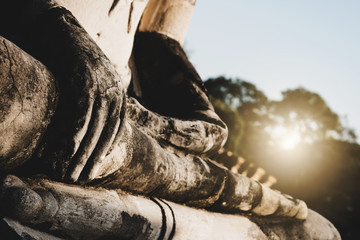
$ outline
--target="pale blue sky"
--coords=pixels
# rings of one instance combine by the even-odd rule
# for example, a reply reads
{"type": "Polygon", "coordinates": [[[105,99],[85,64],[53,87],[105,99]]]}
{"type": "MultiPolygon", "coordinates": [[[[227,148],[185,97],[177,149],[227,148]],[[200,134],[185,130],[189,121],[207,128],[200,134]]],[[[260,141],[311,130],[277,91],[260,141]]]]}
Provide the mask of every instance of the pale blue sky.
{"type": "Polygon", "coordinates": [[[347,125],[356,129],[357,134],[360,139],[360,0],[232,0],[198,0],[185,42],[185,48],[190,50],[190,59],[203,79],[224,75],[228,77],[239,78],[252,82],[266,94],[270,99],[280,99],[282,90],[302,86],[309,90],[319,93],[333,110],[341,116],[347,118],[347,125]]]}

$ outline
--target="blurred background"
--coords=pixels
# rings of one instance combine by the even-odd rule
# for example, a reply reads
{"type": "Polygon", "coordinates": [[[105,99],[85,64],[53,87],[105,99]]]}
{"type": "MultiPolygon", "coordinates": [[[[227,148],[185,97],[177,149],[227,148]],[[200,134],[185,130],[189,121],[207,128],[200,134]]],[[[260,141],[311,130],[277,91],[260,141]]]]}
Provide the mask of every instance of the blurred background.
{"type": "Polygon", "coordinates": [[[261,168],[277,179],[274,188],[306,201],[309,207],[319,212],[333,222],[340,232],[343,239],[360,239],[357,220],[360,215],[360,194],[358,185],[360,181],[360,111],[357,105],[360,101],[360,27],[360,1],[310,0],[295,1],[277,0],[272,1],[260,0],[229,0],[225,2],[217,0],[198,0],[184,46],[192,62],[205,82],[212,102],[217,112],[229,127],[229,139],[225,146],[226,152],[231,152],[219,160],[229,167],[237,163],[233,159],[244,159],[248,168],[256,169],[261,168]]]}

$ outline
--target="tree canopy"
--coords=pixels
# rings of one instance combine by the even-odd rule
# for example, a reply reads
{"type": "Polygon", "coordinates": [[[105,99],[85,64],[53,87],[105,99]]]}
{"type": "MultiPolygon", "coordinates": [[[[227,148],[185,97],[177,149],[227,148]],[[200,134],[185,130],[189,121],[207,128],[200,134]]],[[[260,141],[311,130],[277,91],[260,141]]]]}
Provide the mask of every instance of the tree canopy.
{"type": "Polygon", "coordinates": [[[343,125],[338,114],[332,111],[325,101],[319,94],[312,92],[300,87],[295,89],[289,89],[282,92],[282,99],[279,101],[269,100],[264,93],[253,84],[239,79],[229,79],[222,77],[208,79],[205,83],[214,106],[220,116],[228,125],[230,132],[229,138],[226,147],[235,152],[240,154],[244,154],[246,142],[241,141],[245,139],[248,143],[249,138],[257,138],[255,142],[261,142],[265,141],[266,145],[277,139],[281,131],[289,133],[289,131],[298,134],[298,142],[305,142],[310,143],[330,139],[335,139],[355,142],[356,136],[353,130],[343,125]]]}
{"type": "Polygon", "coordinates": [[[354,224],[354,219],[360,212],[358,188],[356,184],[360,179],[360,147],[356,142],[356,136],[353,130],[342,123],[340,116],[331,109],[320,95],[301,87],[294,89],[289,89],[282,92],[282,99],[277,101],[268,99],[266,95],[253,84],[244,80],[221,77],[211,78],[205,82],[210,99],[216,111],[229,128],[229,136],[225,148],[249,161],[261,166],[278,179],[278,183],[275,187],[282,191],[305,200],[310,207],[318,211],[333,222],[342,234],[343,239],[360,237],[354,224]]]}

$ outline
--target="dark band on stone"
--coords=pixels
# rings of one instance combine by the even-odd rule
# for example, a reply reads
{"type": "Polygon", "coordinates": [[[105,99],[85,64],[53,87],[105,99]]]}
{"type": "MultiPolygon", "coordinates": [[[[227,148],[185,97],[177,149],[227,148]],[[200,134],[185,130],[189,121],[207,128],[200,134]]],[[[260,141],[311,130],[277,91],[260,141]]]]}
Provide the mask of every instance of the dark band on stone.
{"type": "Polygon", "coordinates": [[[174,212],[170,205],[161,199],[158,199],[162,202],[170,209],[172,215],[173,221],[171,232],[168,239],[170,240],[173,239],[174,235],[175,235],[176,227],[176,221],[174,212]]]}
{"type": "Polygon", "coordinates": [[[167,226],[166,217],[165,211],[161,204],[153,197],[150,197],[150,201],[151,200],[157,205],[158,205],[161,211],[162,217],[162,223],[160,235],[159,234],[158,240],[163,240],[165,236],[167,226]]]}

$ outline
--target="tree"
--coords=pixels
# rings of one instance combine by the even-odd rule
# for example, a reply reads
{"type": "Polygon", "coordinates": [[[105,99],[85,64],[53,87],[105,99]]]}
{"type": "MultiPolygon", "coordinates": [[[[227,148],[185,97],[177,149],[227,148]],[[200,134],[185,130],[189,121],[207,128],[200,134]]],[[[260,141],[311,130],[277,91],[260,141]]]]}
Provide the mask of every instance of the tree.
{"type": "Polygon", "coordinates": [[[339,138],[344,135],[345,128],[342,124],[338,115],[334,113],[319,94],[311,92],[303,88],[297,88],[297,89],[282,91],[283,99],[280,101],[271,101],[271,114],[280,119],[282,124],[290,127],[297,128],[300,134],[302,139],[309,141],[323,140],[335,135],[339,138]]]}
{"type": "Polygon", "coordinates": [[[339,230],[344,239],[360,239],[356,224],[360,208],[359,204],[360,198],[357,184],[360,180],[360,146],[356,142],[356,136],[353,130],[342,123],[339,115],[332,110],[320,95],[302,88],[290,89],[282,92],[282,99],[278,101],[270,101],[254,84],[238,79],[228,79],[224,77],[210,78],[205,83],[215,110],[228,126],[229,130],[229,139],[225,147],[229,150],[242,156],[248,161],[253,162],[262,167],[270,174],[274,175],[279,180],[275,188],[305,200],[310,207],[319,212],[332,221],[339,230]]]}
{"type": "Polygon", "coordinates": [[[262,130],[264,121],[265,123],[268,119],[264,112],[267,108],[268,100],[264,93],[260,92],[254,84],[238,79],[233,80],[222,77],[208,79],[205,83],[215,110],[227,125],[229,129],[229,136],[225,147],[237,154],[245,155],[249,158],[252,154],[253,142],[266,141],[267,137],[262,130]]]}
{"type": "Polygon", "coordinates": [[[282,92],[283,98],[279,101],[272,101],[268,99],[264,93],[257,88],[254,84],[238,79],[230,79],[220,76],[221,77],[208,79],[205,83],[214,106],[219,115],[228,125],[230,134],[226,147],[233,152],[244,155],[249,158],[259,158],[257,155],[259,143],[264,147],[273,147],[277,144],[285,148],[292,148],[299,143],[310,143],[330,139],[337,139],[351,142],[355,142],[356,136],[353,130],[343,125],[338,114],[332,111],[323,98],[318,94],[307,90],[303,88],[290,89],[282,92]]]}

